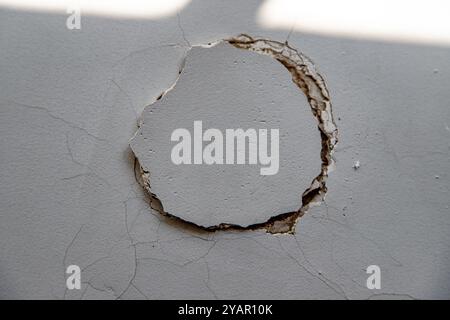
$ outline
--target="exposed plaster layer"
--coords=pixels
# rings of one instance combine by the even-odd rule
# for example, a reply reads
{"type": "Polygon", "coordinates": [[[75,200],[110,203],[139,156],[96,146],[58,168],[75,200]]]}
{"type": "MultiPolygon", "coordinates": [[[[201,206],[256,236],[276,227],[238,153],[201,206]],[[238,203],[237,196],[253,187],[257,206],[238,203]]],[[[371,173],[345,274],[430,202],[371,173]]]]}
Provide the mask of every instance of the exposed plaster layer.
{"type": "MultiPolygon", "coordinates": [[[[276,215],[261,223],[256,223],[245,226],[229,223],[220,223],[216,225],[206,226],[198,224],[165,211],[161,202],[151,189],[150,182],[150,173],[140,165],[140,182],[151,196],[152,207],[165,216],[178,221],[207,231],[228,230],[252,230],[263,229],[271,233],[293,233],[297,219],[307,212],[310,206],[321,202],[327,190],[326,185],[326,180],[333,165],[332,152],[337,140],[337,129],[333,119],[329,95],[323,79],[317,72],[311,60],[286,44],[274,41],[262,39],[253,39],[245,34],[225,41],[238,48],[244,49],[272,57],[284,65],[292,75],[292,80],[306,96],[311,108],[313,115],[317,120],[322,143],[321,156],[322,163],[320,172],[302,195],[301,207],[297,210],[276,215]]],[[[175,87],[176,82],[157,99],[159,100],[175,87]]],[[[218,44],[214,43],[207,46],[213,46],[218,44]]]]}

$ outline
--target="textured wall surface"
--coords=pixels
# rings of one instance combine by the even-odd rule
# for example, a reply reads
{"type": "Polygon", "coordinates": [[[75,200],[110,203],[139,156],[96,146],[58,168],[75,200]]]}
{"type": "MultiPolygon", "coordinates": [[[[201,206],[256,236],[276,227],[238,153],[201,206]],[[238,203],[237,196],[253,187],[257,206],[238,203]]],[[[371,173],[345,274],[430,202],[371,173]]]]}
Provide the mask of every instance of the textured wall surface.
{"type": "MultiPolygon", "coordinates": [[[[0,290],[0,298],[53,299],[145,299],[196,298],[337,299],[400,298],[411,299],[450,298],[450,58],[450,46],[392,42],[320,36],[281,29],[268,29],[258,24],[256,13],[262,2],[201,1],[193,0],[178,12],[161,18],[135,19],[82,14],[80,31],[66,29],[67,14],[0,8],[0,290]],[[339,134],[339,142],[334,153],[336,168],[328,177],[326,202],[312,208],[299,220],[295,234],[272,234],[262,231],[218,231],[210,234],[167,219],[149,206],[148,198],[136,178],[135,159],[129,145],[143,110],[175,83],[189,48],[238,35],[243,33],[289,43],[312,59],[326,81],[339,134]],[[66,267],[73,264],[81,267],[81,290],[66,290],[66,267]],[[381,289],[370,290],[366,286],[368,265],[378,265],[381,270],[381,289]]],[[[180,106],[178,117],[185,111],[180,106]]]]}

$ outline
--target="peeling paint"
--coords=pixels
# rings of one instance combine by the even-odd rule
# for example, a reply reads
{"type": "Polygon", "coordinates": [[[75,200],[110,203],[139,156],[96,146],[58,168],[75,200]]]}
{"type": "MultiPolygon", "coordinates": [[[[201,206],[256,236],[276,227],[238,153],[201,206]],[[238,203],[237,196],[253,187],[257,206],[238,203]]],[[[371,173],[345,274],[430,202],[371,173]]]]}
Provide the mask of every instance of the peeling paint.
{"type": "MultiPolygon", "coordinates": [[[[328,175],[334,167],[334,161],[332,156],[333,150],[337,142],[337,128],[333,117],[330,96],[323,77],[317,71],[311,60],[288,44],[266,39],[254,39],[246,34],[224,40],[237,48],[251,51],[272,57],[284,65],[291,74],[294,83],[306,96],[320,133],[322,143],[321,156],[322,163],[319,175],[314,178],[310,185],[302,194],[302,205],[298,210],[273,216],[265,222],[242,226],[237,224],[223,223],[216,225],[205,227],[192,222],[165,211],[161,202],[151,189],[150,178],[150,173],[141,167],[137,158],[135,168],[140,168],[136,178],[150,196],[150,203],[153,209],[157,210],[160,214],[170,219],[192,227],[211,232],[222,230],[255,230],[262,229],[272,234],[287,233],[294,233],[297,220],[306,213],[311,206],[319,204],[323,201],[327,191],[326,182],[328,175]]],[[[159,96],[157,100],[161,99],[171,90],[175,87],[179,77],[177,81],[168,89],[159,96]]],[[[209,47],[217,45],[220,41],[206,46],[209,47]]]]}

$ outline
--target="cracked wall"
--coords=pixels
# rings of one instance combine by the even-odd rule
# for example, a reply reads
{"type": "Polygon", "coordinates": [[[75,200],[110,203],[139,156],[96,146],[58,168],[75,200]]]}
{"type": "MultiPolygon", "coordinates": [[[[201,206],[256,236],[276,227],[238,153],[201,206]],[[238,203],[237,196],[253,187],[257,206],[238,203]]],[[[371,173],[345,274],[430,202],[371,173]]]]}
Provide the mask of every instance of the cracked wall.
{"type": "Polygon", "coordinates": [[[65,28],[66,13],[27,12],[1,8],[2,34],[0,38],[0,130],[2,147],[0,174],[0,298],[92,299],[245,298],[367,299],[383,297],[417,299],[449,297],[450,234],[449,201],[449,96],[450,71],[448,47],[319,36],[287,30],[266,29],[255,22],[260,1],[241,3],[195,0],[186,5],[179,13],[160,19],[133,20],[83,15],[82,30],[70,31],[65,28]],[[299,221],[295,234],[273,236],[263,230],[207,232],[161,215],[155,202],[149,210],[149,199],[134,175],[135,159],[129,145],[141,113],[175,82],[189,47],[232,37],[242,33],[288,43],[311,57],[325,79],[333,104],[333,112],[339,131],[339,143],[334,150],[336,169],[326,180],[327,195],[323,205],[311,207],[299,221]],[[76,264],[82,268],[82,290],[65,290],[65,266],[76,264]],[[372,264],[380,265],[382,275],[382,289],[367,290],[365,269],[372,264]],[[359,160],[359,169],[352,168],[359,160]]]}

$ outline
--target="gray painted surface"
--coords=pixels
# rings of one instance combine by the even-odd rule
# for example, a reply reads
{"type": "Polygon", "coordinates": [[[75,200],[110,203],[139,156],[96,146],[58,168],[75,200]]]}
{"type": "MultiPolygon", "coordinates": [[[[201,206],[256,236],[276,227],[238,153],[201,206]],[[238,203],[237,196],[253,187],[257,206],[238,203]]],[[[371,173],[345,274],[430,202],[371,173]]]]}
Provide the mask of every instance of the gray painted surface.
{"type": "Polygon", "coordinates": [[[150,208],[134,176],[132,154],[128,144],[136,129],[137,116],[174,82],[188,44],[201,44],[244,32],[284,41],[290,30],[263,30],[255,22],[255,12],[261,3],[252,0],[245,4],[211,1],[193,1],[176,16],[151,20],[124,20],[82,16],[82,30],[70,31],[65,28],[66,15],[0,10],[0,135],[1,139],[0,196],[0,298],[256,298],[367,298],[371,297],[450,298],[450,218],[449,214],[450,130],[450,73],[449,48],[321,37],[292,32],[289,42],[312,58],[328,82],[341,141],[335,151],[336,169],[329,177],[327,203],[311,209],[299,222],[296,235],[272,235],[261,232],[231,232],[200,234],[167,222],[150,208]],[[77,263],[82,269],[82,290],[65,291],[65,266],[77,263]],[[382,275],[382,290],[366,289],[366,267],[372,264],[380,265],[382,275]],[[351,168],[356,159],[362,164],[358,170],[351,168]]]}

